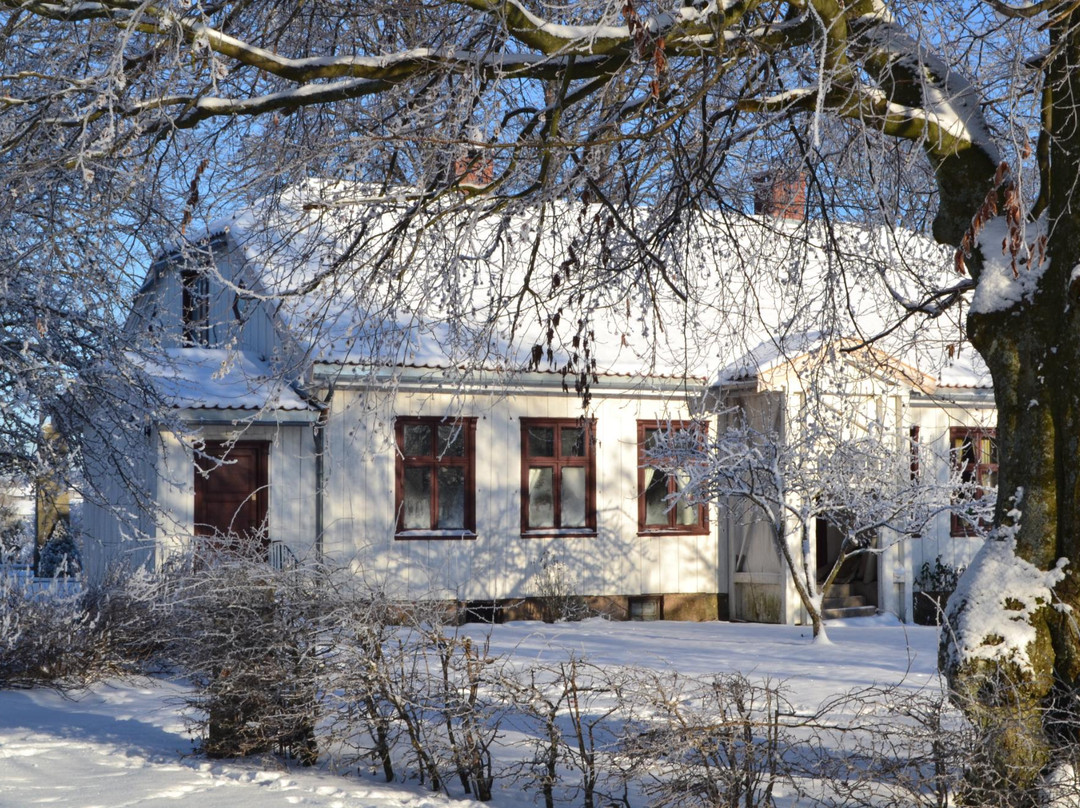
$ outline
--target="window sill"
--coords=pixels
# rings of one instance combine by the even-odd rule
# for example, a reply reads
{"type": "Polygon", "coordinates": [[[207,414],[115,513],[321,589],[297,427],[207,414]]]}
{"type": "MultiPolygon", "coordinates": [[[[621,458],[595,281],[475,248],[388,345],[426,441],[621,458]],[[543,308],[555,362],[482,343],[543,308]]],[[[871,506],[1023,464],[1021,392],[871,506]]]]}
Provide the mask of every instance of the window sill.
{"type": "Polygon", "coordinates": [[[477,536],[476,532],[465,530],[406,530],[395,533],[395,540],[474,540],[477,536]]]}
{"type": "Polygon", "coordinates": [[[571,538],[575,537],[588,538],[595,538],[597,534],[595,530],[584,528],[574,528],[570,529],[541,529],[523,530],[520,537],[526,539],[535,538],[571,538]]]}

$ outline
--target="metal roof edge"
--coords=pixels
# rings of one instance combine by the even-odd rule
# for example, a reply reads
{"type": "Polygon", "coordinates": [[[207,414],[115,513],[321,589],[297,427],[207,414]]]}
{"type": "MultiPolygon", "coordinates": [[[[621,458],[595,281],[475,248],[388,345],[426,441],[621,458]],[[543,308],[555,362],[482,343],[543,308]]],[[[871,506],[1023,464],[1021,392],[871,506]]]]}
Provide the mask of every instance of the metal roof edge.
{"type": "MultiPolygon", "coordinates": [[[[393,386],[399,389],[419,389],[430,390],[434,387],[465,393],[488,393],[495,390],[522,392],[563,393],[574,392],[574,377],[543,371],[506,371],[480,370],[470,371],[458,368],[417,367],[396,365],[375,368],[364,365],[316,362],[312,369],[315,382],[331,382],[340,389],[393,386]]],[[[612,394],[631,392],[637,395],[652,393],[691,392],[704,394],[708,387],[706,377],[615,374],[597,374],[597,380],[591,383],[591,390],[612,394]]]]}

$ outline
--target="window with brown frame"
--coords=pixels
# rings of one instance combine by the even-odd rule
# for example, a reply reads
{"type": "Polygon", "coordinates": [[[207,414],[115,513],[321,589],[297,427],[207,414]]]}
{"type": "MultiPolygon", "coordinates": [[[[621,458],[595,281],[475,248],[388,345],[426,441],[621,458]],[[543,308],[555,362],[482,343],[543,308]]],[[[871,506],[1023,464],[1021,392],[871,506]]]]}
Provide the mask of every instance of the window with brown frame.
{"type": "Polygon", "coordinates": [[[705,507],[678,501],[672,506],[671,499],[685,486],[685,477],[649,466],[648,454],[655,450],[659,438],[669,430],[676,432],[694,431],[699,440],[703,435],[704,425],[682,422],[638,421],[638,519],[639,533],[650,533],[704,534],[708,532],[707,512],[705,507]]]}
{"type": "Polygon", "coordinates": [[[594,422],[574,419],[522,419],[522,510],[521,523],[523,533],[535,535],[571,535],[592,534],[596,532],[594,422]]]}
{"type": "Polygon", "coordinates": [[[195,346],[210,346],[209,305],[209,280],[205,272],[192,268],[183,268],[180,273],[182,292],[182,310],[181,315],[183,340],[186,345],[195,346]]]}
{"type": "MultiPolygon", "coordinates": [[[[981,499],[989,493],[996,493],[998,470],[998,450],[995,429],[955,427],[950,430],[950,457],[954,469],[967,490],[958,491],[954,499],[957,504],[981,499]]],[[[952,512],[951,517],[951,535],[956,536],[975,535],[978,531],[975,523],[962,512],[952,512]]]]}
{"type": "Polygon", "coordinates": [[[455,421],[439,418],[410,417],[395,419],[395,434],[397,447],[396,486],[397,538],[467,538],[475,536],[475,418],[466,418],[455,421]]]}
{"type": "Polygon", "coordinates": [[[918,482],[921,478],[921,458],[920,435],[920,425],[913,425],[909,427],[909,478],[911,482],[918,482]]]}

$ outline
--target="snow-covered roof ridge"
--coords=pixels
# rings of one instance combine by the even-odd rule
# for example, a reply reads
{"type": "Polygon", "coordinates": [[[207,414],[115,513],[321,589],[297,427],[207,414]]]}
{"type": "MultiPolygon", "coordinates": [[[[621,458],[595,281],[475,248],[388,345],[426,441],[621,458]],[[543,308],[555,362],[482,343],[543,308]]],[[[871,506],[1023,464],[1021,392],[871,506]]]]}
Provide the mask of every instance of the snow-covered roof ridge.
{"type": "MultiPolygon", "coordinates": [[[[795,222],[722,210],[701,210],[674,233],[647,243],[600,224],[608,214],[604,207],[563,200],[487,217],[483,202],[448,201],[433,212],[417,207],[417,189],[310,179],[209,226],[206,233],[225,233],[246,266],[245,294],[270,300],[283,329],[304,344],[311,361],[352,365],[547,371],[569,374],[718,378],[777,334],[835,333],[861,340],[882,333],[902,316],[902,300],[917,300],[947,281],[952,253],[920,234],[847,222],[795,222]],[[652,276],[637,271],[647,264],[652,276]]],[[[930,340],[918,338],[914,320],[878,343],[879,349],[922,373],[936,374],[946,363],[945,346],[957,341],[958,324],[941,317],[929,326],[930,340]]],[[[655,232],[666,212],[637,207],[625,215],[639,233],[655,232]]]]}

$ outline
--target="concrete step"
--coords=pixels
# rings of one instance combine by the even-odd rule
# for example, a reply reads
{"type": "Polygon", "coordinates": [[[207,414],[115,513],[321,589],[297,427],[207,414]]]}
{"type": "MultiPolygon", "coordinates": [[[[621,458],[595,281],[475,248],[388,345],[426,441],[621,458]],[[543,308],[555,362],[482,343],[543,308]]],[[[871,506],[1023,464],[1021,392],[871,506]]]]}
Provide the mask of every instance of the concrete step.
{"type": "Polygon", "coordinates": [[[826,620],[859,617],[867,617],[877,615],[877,607],[868,605],[866,606],[861,606],[834,608],[827,608],[823,606],[822,611],[822,617],[826,620]]]}
{"type": "Polygon", "coordinates": [[[837,595],[831,591],[828,596],[822,600],[822,608],[839,608],[862,607],[867,605],[867,601],[864,595],[837,595]]]}
{"type": "MultiPolygon", "coordinates": [[[[828,594],[828,598],[837,597],[847,597],[856,594],[856,585],[849,583],[843,584],[835,583],[829,587],[828,594]]],[[[819,591],[822,582],[818,582],[819,591]]]]}

